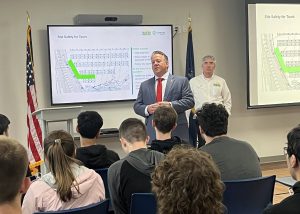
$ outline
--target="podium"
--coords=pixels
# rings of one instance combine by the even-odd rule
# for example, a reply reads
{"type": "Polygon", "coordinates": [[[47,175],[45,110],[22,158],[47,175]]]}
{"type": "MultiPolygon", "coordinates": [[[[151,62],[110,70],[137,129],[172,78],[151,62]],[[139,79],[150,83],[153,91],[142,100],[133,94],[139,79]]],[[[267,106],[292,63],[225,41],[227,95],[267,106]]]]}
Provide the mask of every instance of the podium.
{"type": "MultiPolygon", "coordinates": [[[[48,123],[51,122],[67,122],[67,130],[73,137],[73,119],[76,118],[81,111],[82,110],[82,106],[74,106],[72,107],[67,107],[47,108],[39,109],[32,113],[33,116],[36,116],[41,122],[42,136],[43,140],[47,135],[49,131],[48,128],[48,123]]],[[[41,175],[47,174],[46,173],[46,169],[45,165],[41,165],[41,175]]],[[[42,159],[44,159],[42,153],[42,159]]]]}
{"type": "Polygon", "coordinates": [[[64,107],[48,108],[44,108],[37,110],[31,114],[36,116],[41,121],[43,140],[49,132],[48,127],[48,123],[51,122],[67,122],[67,130],[73,137],[73,119],[76,118],[81,111],[83,107],[81,106],[74,106],[70,107],[64,107]]]}

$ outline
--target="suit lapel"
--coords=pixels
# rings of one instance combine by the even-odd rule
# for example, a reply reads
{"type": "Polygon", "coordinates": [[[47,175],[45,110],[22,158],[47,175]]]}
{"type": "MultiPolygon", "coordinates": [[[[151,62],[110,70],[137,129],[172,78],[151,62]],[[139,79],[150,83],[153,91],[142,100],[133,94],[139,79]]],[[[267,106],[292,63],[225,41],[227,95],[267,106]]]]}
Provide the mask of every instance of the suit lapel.
{"type": "Polygon", "coordinates": [[[171,90],[172,86],[174,82],[174,76],[170,74],[169,73],[169,77],[168,77],[166,86],[164,95],[164,99],[162,100],[167,101],[168,101],[168,97],[171,90]]]}
{"type": "Polygon", "coordinates": [[[155,103],[156,101],[155,85],[155,76],[154,78],[153,76],[152,81],[150,81],[149,90],[150,100],[151,98],[151,103],[155,103]]]}

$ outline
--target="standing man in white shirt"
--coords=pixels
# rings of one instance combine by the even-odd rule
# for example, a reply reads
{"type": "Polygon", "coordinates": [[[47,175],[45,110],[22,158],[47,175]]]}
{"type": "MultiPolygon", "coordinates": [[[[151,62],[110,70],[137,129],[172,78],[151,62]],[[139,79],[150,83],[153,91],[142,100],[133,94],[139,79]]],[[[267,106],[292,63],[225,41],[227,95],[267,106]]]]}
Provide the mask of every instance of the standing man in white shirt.
{"type": "MultiPolygon", "coordinates": [[[[214,56],[210,55],[207,55],[202,58],[202,74],[199,75],[191,79],[190,82],[191,89],[193,93],[195,102],[194,110],[200,109],[204,103],[210,103],[223,104],[225,107],[229,115],[231,114],[231,105],[232,107],[231,98],[231,94],[225,80],[215,74],[214,75],[216,65],[216,61],[214,56]]],[[[199,146],[206,144],[200,137],[198,134],[199,146]]],[[[199,132],[196,129],[195,132],[199,132]]]]}

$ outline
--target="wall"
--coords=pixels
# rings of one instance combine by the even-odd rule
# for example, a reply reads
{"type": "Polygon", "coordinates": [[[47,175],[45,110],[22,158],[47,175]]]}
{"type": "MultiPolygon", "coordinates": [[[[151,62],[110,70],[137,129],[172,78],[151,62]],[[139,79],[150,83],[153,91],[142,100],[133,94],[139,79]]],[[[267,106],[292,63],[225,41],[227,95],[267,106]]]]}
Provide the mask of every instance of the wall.
{"type": "MultiPolygon", "coordinates": [[[[55,0],[48,1],[42,0],[13,0],[0,2],[0,70],[1,74],[0,85],[0,95],[1,99],[0,112],[8,115],[12,122],[11,129],[11,135],[17,137],[25,146],[26,142],[26,119],[25,54],[26,32],[26,10],[30,11],[34,53],[37,94],[40,107],[50,107],[50,93],[48,55],[46,28],[46,24],[73,24],[73,17],[78,14],[143,14],[143,24],[172,24],[182,26],[186,24],[188,15],[191,14],[192,20],[196,66],[196,73],[200,74],[201,56],[208,53],[216,56],[217,60],[216,73],[225,78],[232,93],[233,102],[232,115],[230,119],[229,135],[236,138],[243,139],[250,142],[261,157],[281,155],[288,130],[299,123],[298,115],[299,107],[290,107],[271,109],[246,110],[246,61],[245,10],[244,1],[238,0],[189,0],[183,1],[179,0],[151,1],[125,0],[112,0],[108,1],[94,0],[67,0],[63,1],[55,0]]],[[[136,116],[132,110],[132,101],[122,103],[112,103],[84,105],[85,109],[97,110],[103,115],[105,122],[104,128],[117,127],[124,118],[136,116]]],[[[184,75],[187,33],[180,33],[174,39],[174,73],[180,75],[184,75]]]]}

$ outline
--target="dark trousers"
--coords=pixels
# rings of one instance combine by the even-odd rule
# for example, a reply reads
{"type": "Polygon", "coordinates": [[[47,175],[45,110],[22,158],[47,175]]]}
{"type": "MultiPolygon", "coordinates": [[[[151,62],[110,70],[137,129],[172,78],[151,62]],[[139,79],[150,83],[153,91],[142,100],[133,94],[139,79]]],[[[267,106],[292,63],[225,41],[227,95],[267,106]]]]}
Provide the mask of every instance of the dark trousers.
{"type": "Polygon", "coordinates": [[[197,120],[198,119],[194,119],[194,114],[192,111],[189,116],[189,141],[192,146],[196,148],[200,148],[201,146],[205,145],[205,142],[200,133],[199,126],[197,120]]]}

